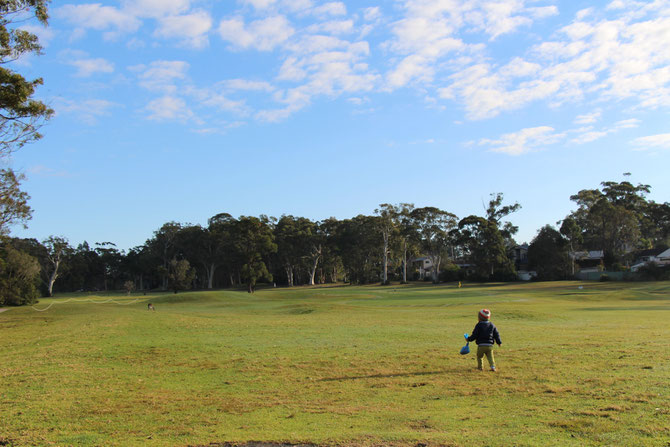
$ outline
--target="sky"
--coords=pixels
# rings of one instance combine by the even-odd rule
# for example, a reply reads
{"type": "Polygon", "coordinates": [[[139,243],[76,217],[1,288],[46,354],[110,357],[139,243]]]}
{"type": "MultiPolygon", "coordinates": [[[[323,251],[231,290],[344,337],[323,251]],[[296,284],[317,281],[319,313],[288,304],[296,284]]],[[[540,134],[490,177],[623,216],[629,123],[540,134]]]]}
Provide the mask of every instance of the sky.
{"type": "Polygon", "coordinates": [[[24,57],[11,66],[28,78],[44,78],[37,95],[57,113],[42,129],[44,138],[15,152],[10,165],[27,176],[21,187],[31,196],[32,217],[27,228],[13,227],[13,236],[44,239],[51,235],[64,236],[73,244],[111,241],[123,250],[141,245],[167,221],[205,225],[213,214],[282,216],[288,214],[319,220],[333,216],[339,219],[373,213],[380,203],[404,203],[442,208],[460,217],[483,214],[491,193],[503,192],[507,204],[518,202],[523,207],[508,219],[518,226],[517,243],[530,242],[542,225],[555,224],[576,208],[569,196],[611,180],[650,184],[649,200],[670,202],[670,1],[444,0],[331,1],[307,0],[97,0],[93,2],[52,1],[48,27],[27,20],[20,26],[40,36],[44,54],[24,57]]]}

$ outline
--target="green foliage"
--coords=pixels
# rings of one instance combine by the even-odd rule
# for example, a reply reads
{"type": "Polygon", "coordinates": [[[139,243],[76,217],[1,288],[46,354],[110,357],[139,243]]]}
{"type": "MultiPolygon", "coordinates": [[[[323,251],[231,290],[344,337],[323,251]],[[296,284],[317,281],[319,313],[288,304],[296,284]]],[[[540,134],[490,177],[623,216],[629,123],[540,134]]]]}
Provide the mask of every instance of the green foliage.
{"type": "Polygon", "coordinates": [[[417,230],[419,241],[419,245],[421,252],[431,259],[433,266],[431,274],[433,283],[439,282],[439,276],[440,266],[443,258],[448,257],[449,253],[449,248],[453,247],[455,241],[452,236],[452,231],[456,228],[457,222],[457,216],[453,214],[434,207],[415,208],[411,212],[411,217],[417,230]]]}
{"type": "Polygon", "coordinates": [[[185,259],[179,260],[173,258],[169,263],[168,274],[168,283],[170,288],[175,294],[179,291],[190,289],[196,273],[194,269],[192,269],[189,262],[185,259]]]}
{"type": "Polygon", "coordinates": [[[52,116],[53,110],[43,103],[34,99],[35,88],[42,83],[42,78],[28,81],[21,75],[3,66],[9,62],[18,59],[25,53],[39,53],[41,49],[37,38],[34,34],[14,27],[14,22],[25,21],[26,17],[32,16],[46,26],[47,20],[47,0],[0,0],[0,156],[8,154],[29,142],[39,139],[41,135],[38,131],[44,121],[52,116]]]}
{"type": "Polygon", "coordinates": [[[568,243],[559,232],[549,225],[547,225],[540,229],[528,248],[529,269],[536,271],[538,280],[554,280],[565,279],[570,275],[571,267],[571,261],[568,251],[568,243]]]}
{"type": "Polygon", "coordinates": [[[252,294],[258,281],[272,281],[273,278],[266,266],[265,259],[277,250],[277,246],[274,241],[274,235],[268,218],[264,216],[258,218],[245,216],[241,216],[237,222],[235,231],[236,237],[234,241],[234,246],[241,260],[242,264],[241,273],[243,280],[247,285],[247,291],[252,294]]]}
{"type": "Polygon", "coordinates": [[[359,215],[351,219],[346,219],[339,222],[334,236],[337,253],[341,259],[346,275],[346,280],[353,284],[363,284],[377,282],[381,279],[381,255],[380,248],[383,243],[381,234],[377,230],[378,217],[359,215]]]}
{"type": "Polygon", "coordinates": [[[643,280],[650,280],[657,281],[670,280],[670,266],[660,266],[652,262],[653,263],[648,263],[639,268],[637,272],[638,277],[643,280]]]}
{"type": "Polygon", "coordinates": [[[18,175],[10,169],[2,169],[0,172],[0,236],[6,235],[9,231],[9,226],[17,223],[21,223],[25,226],[25,222],[31,218],[31,209],[27,202],[30,197],[19,188],[20,182],[24,177],[23,175],[18,175]]]}
{"type": "Polygon", "coordinates": [[[604,250],[606,268],[611,268],[616,263],[624,264],[631,261],[629,254],[636,248],[643,249],[665,245],[669,242],[670,232],[670,204],[647,201],[646,196],[650,191],[650,186],[642,184],[634,185],[628,181],[618,182],[607,181],[601,183],[602,189],[582,190],[570,197],[579,207],[564,222],[569,222],[570,228],[561,228],[561,232],[570,239],[574,251],[580,242],[588,250],[604,250]],[[577,231],[581,231],[581,235],[577,236],[577,231]]]}
{"type": "Polygon", "coordinates": [[[14,249],[11,245],[4,243],[0,249],[0,306],[5,305],[10,305],[15,306],[27,304],[33,304],[38,295],[36,285],[39,279],[40,267],[38,262],[35,258],[24,252],[14,249]]]}

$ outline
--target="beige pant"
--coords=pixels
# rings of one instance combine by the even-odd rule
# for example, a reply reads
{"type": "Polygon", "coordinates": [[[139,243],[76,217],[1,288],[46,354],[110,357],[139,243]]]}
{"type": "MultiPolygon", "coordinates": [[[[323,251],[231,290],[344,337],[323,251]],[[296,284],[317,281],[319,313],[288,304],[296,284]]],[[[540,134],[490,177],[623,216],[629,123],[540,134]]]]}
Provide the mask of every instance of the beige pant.
{"type": "Polygon", "coordinates": [[[491,368],[495,368],[495,362],[493,352],[493,346],[477,346],[477,362],[479,370],[483,369],[483,358],[485,354],[489,364],[491,368]]]}

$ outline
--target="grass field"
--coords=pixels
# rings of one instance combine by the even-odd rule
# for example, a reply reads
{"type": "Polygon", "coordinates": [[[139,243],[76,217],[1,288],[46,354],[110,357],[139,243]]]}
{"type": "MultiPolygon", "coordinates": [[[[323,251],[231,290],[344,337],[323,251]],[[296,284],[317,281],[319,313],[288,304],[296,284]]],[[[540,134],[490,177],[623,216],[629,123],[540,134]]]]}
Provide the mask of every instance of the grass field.
{"type": "MultiPolygon", "coordinates": [[[[36,307],[44,313],[25,306],[0,313],[0,445],[181,446],[228,442],[264,441],[356,446],[484,446],[670,446],[670,283],[595,283],[557,282],[497,285],[429,285],[276,289],[262,290],[253,295],[232,291],[199,292],[114,298],[116,302],[98,303],[43,299],[36,307]],[[474,354],[459,356],[464,332],[471,332],[481,307],[489,307],[504,342],[495,352],[499,372],[477,371],[474,354]],[[146,299],[155,304],[156,312],[147,311],[146,299]]],[[[110,296],[81,296],[77,299],[108,300],[110,296]]]]}

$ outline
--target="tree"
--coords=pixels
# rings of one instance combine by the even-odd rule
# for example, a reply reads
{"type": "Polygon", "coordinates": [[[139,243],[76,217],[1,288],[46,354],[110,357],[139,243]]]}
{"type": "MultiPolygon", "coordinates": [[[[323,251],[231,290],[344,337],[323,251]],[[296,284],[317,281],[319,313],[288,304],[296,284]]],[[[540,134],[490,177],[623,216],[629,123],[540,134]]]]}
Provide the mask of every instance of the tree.
{"type": "Polygon", "coordinates": [[[116,289],[117,287],[117,281],[121,275],[120,268],[123,258],[123,254],[117,249],[115,244],[111,242],[101,242],[95,244],[96,246],[95,252],[97,253],[98,257],[99,265],[101,269],[102,282],[103,290],[116,289]]]}
{"type": "Polygon", "coordinates": [[[41,78],[29,81],[19,74],[6,67],[8,63],[17,60],[23,55],[29,53],[40,54],[42,49],[36,35],[23,29],[19,29],[15,27],[16,22],[24,22],[29,15],[37,19],[41,24],[46,25],[48,20],[47,5],[48,0],[0,0],[0,156],[5,156],[29,142],[39,140],[42,136],[38,131],[43,123],[52,116],[53,110],[43,103],[34,99],[35,88],[43,83],[41,78]]]}
{"type": "Polygon", "coordinates": [[[471,215],[461,220],[458,225],[457,239],[464,253],[475,265],[479,277],[491,280],[496,279],[506,279],[515,277],[515,267],[507,253],[515,243],[512,236],[517,232],[518,228],[509,222],[502,222],[502,219],[520,208],[518,203],[503,206],[503,193],[493,193],[486,210],[486,217],[471,215]]]}
{"type": "Polygon", "coordinates": [[[272,276],[269,271],[265,262],[266,258],[277,250],[272,229],[270,225],[270,219],[265,216],[259,218],[253,217],[241,216],[236,224],[234,244],[242,263],[241,270],[242,279],[246,282],[248,292],[253,294],[257,282],[263,280],[272,281],[272,276]]]}
{"type": "Polygon", "coordinates": [[[14,305],[33,304],[38,294],[36,286],[39,277],[40,269],[40,265],[36,258],[22,251],[17,250],[7,243],[0,246],[0,306],[5,305],[14,305]]]}
{"type": "Polygon", "coordinates": [[[195,270],[191,267],[189,262],[186,259],[178,260],[174,258],[168,263],[168,283],[170,288],[175,294],[182,290],[187,290],[191,288],[191,285],[195,277],[195,270]]]}
{"type": "Polygon", "coordinates": [[[169,264],[176,255],[175,239],[182,227],[181,223],[173,222],[167,222],[160,229],[154,232],[154,237],[146,242],[146,245],[154,256],[161,261],[161,266],[157,269],[162,278],[162,289],[167,291],[168,285],[168,280],[169,264]]]}
{"type": "Polygon", "coordinates": [[[51,236],[42,242],[45,248],[44,261],[42,266],[43,278],[46,285],[49,297],[53,297],[53,287],[55,282],[59,276],[62,268],[61,264],[66,253],[70,248],[67,240],[62,237],[51,236]]]}
{"type": "Polygon", "coordinates": [[[378,217],[372,216],[359,215],[351,219],[346,219],[338,222],[334,233],[334,244],[337,254],[341,260],[345,274],[345,280],[353,284],[362,284],[379,281],[381,274],[379,260],[379,248],[382,242],[378,230],[378,217]]]}
{"type": "Polygon", "coordinates": [[[646,196],[650,191],[650,186],[642,184],[634,185],[626,180],[622,182],[605,181],[601,183],[602,189],[584,189],[569,198],[578,204],[578,209],[569,215],[583,231],[583,244],[590,249],[598,249],[603,251],[606,266],[610,267],[615,263],[630,259],[630,254],[636,248],[647,248],[651,245],[662,244],[654,217],[659,218],[659,214],[653,215],[659,209],[646,200],[646,196]]]}
{"type": "Polygon", "coordinates": [[[0,236],[5,235],[9,232],[9,226],[16,223],[23,223],[25,228],[25,223],[31,216],[31,208],[26,204],[29,198],[28,194],[19,189],[20,181],[24,178],[23,175],[16,175],[11,169],[2,169],[0,172],[0,236]]]}
{"type": "Polygon", "coordinates": [[[439,272],[441,261],[448,253],[448,248],[453,245],[453,241],[451,237],[451,231],[457,226],[457,217],[453,214],[434,207],[425,207],[415,209],[410,213],[418,231],[420,238],[420,246],[422,251],[431,261],[433,266],[431,274],[433,283],[439,283],[439,272]]]}
{"type": "Polygon", "coordinates": [[[375,214],[380,218],[377,220],[379,229],[382,236],[383,245],[382,252],[382,284],[388,284],[388,268],[391,239],[397,229],[396,224],[397,222],[395,218],[396,210],[394,206],[386,203],[384,204],[380,204],[378,209],[375,210],[375,214]]]}
{"type": "MultiPolygon", "coordinates": [[[[47,24],[47,0],[0,0],[0,159],[4,159],[27,143],[40,139],[41,135],[38,131],[42,124],[53,115],[53,110],[41,102],[33,99],[36,87],[43,83],[40,78],[28,82],[22,75],[10,69],[5,65],[28,53],[40,54],[41,48],[37,36],[29,32],[15,27],[16,22],[23,22],[30,17],[35,17],[43,26],[47,24]]],[[[15,223],[25,223],[31,216],[31,210],[27,203],[29,196],[18,188],[23,177],[10,169],[1,169],[0,174],[0,235],[7,234],[9,226],[15,223]]]]}
{"type": "Polygon", "coordinates": [[[418,253],[418,246],[419,236],[417,230],[416,222],[412,218],[412,212],[414,209],[414,205],[409,203],[401,203],[396,207],[395,214],[395,218],[397,221],[398,233],[400,244],[399,250],[402,252],[402,284],[407,283],[407,275],[408,255],[413,255],[418,253]]]}
{"type": "Polygon", "coordinates": [[[135,289],[135,282],[131,280],[126,280],[123,285],[123,289],[126,291],[127,295],[130,295],[135,289]]]}
{"type": "Polygon", "coordinates": [[[537,278],[541,280],[552,280],[565,279],[568,275],[570,259],[568,251],[568,241],[557,231],[552,227],[548,225],[540,229],[530,245],[528,251],[529,267],[537,272],[537,278]]]}
{"type": "Polygon", "coordinates": [[[575,271],[574,253],[578,246],[583,242],[582,231],[573,217],[568,217],[561,223],[560,232],[567,240],[569,249],[570,265],[571,275],[574,275],[575,271]]]}

